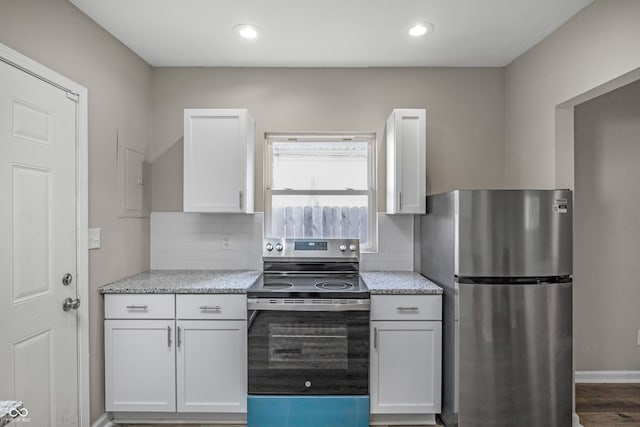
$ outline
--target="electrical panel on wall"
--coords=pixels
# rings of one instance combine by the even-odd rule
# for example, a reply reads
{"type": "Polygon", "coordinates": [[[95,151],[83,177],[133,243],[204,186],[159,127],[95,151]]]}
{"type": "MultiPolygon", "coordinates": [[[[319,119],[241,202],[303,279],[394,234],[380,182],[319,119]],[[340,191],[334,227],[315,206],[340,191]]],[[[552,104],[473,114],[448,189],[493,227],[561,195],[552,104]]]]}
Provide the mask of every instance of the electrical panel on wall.
{"type": "Polygon", "coordinates": [[[145,186],[149,176],[149,169],[148,165],[145,161],[144,151],[146,150],[146,142],[133,134],[128,132],[118,131],[117,154],[117,165],[119,208],[119,217],[135,217],[139,218],[148,216],[148,186],[145,186]]]}

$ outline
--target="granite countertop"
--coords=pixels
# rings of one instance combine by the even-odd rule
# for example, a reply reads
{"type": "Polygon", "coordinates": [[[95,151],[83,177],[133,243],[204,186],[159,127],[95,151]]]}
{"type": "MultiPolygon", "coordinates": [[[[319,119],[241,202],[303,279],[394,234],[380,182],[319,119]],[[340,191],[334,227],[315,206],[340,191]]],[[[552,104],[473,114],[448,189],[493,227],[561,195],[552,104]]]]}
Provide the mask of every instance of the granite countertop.
{"type": "Polygon", "coordinates": [[[4,401],[0,400],[0,427],[4,426],[10,423],[14,418],[10,413],[12,409],[18,410],[22,408],[23,404],[19,401],[4,401]]]}
{"type": "Polygon", "coordinates": [[[366,285],[369,289],[371,295],[379,295],[394,294],[399,295],[406,294],[439,295],[443,294],[443,289],[421,275],[414,272],[361,272],[360,274],[366,285]]]}
{"type": "Polygon", "coordinates": [[[100,293],[107,294],[174,293],[231,293],[244,294],[250,286],[254,284],[261,275],[261,271],[243,270],[224,271],[220,270],[150,270],[103,286],[99,288],[100,293]]]}

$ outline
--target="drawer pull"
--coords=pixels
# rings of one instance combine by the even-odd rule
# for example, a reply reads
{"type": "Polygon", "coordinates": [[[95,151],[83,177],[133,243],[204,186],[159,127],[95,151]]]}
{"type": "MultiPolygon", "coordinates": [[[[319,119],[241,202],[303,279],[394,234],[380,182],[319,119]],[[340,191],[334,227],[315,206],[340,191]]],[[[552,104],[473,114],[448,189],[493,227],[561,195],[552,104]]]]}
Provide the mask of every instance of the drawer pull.
{"type": "Polygon", "coordinates": [[[398,306],[400,307],[397,307],[397,311],[402,312],[415,312],[419,310],[419,308],[414,306],[406,307],[402,306],[398,306]]]}
{"type": "Polygon", "coordinates": [[[181,328],[179,327],[177,327],[177,347],[180,348],[181,344],[181,328]]]}
{"type": "Polygon", "coordinates": [[[171,348],[171,328],[169,325],[167,328],[167,337],[168,347],[171,348]]]}
{"type": "Polygon", "coordinates": [[[378,337],[378,330],[376,326],[374,329],[374,349],[378,348],[377,347],[378,337]]]}
{"type": "Polygon", "coordinates": [[[148,308],[148,306],[146,305],[129,305],[125,307],[130,310],[147,310],[148,308]]]}
{"type": "Polygon", "coordinates": [[[210,311],[208,310],[215,311],[221,311],[221,307],[219,306],[210,306],[204,305],[206,306],[199,306],[200,310],[205,311],[210,311]]]}

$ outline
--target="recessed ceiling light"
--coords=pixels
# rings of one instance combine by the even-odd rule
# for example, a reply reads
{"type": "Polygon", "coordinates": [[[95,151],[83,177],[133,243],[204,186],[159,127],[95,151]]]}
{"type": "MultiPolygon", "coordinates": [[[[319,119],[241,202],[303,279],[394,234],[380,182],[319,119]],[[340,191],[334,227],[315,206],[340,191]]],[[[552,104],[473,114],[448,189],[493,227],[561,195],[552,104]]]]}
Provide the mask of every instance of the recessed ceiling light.
{"type": "Polygon", "coordinates": [[[434,32],[434,28],[433,24],[429,23],[419,23],[412,26],[409,30],[409,35],[416,37],[422,36],[426,34],[434,32]]]}
{"type": "Polygon", "coordinates": [[[235,26],[232,29],[242,37],[248,39],[254,39],[258,37],[259,32],[257,27],[253,25],[249,24],[239,24],[235,26]]]}

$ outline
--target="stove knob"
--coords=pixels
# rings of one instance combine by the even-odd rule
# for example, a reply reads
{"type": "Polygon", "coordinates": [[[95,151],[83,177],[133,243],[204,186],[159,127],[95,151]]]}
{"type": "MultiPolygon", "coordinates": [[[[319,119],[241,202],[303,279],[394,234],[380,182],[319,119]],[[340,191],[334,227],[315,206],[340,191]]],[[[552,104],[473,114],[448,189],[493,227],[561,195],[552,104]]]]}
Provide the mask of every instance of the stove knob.
{"type": "Polygon", "coordinates": [[[350,244],[349,249],[351,252],[355,252],[357,248],[358,247],[354,244],[350,244]]]}
{"type": "Polygon", "coordinates": [[[273,246],[272,243],[267,243],[266,246],[267,251],[271,252],[273,250],[273,246]]]}
{"type": "Polygon", "coordinates": [[[344,244],[340,244],[339,249],[341,252],[345,252],[347,249],[347,248],[346,244],[342,243],[344,244]]]}
{"type": "Polygon", "coordinates": [[[281,252],[283,249],[283,245],[281,243],[277,243],[275,246],[276,250],[279,252],[281,252]]]}

